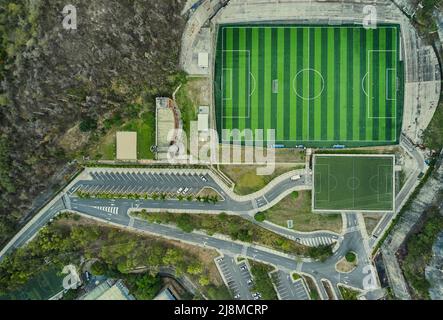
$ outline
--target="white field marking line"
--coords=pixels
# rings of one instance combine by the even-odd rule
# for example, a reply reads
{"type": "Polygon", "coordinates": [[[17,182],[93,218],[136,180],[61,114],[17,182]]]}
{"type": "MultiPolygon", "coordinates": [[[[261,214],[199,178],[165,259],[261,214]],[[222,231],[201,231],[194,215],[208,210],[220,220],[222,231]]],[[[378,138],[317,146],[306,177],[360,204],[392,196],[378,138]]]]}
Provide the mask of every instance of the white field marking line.
{"type": "MultiPolygon", "coordinates": [[[[394,65],[396,66],[395,70],[397,70],[398,58],[397,60],[398,53],[397,55],[397,50],[368,50],[367,53],[367,60],[368,80],[367,84],[368,88],[367,107],[367,118],[370,119],[395,119],[395,129],[397,126],[397,101],[395,98],[394,102],[395,100],[394,116],[390,117],[371,117],[370,110],[371,92],[370,90],[371,86],[370,84],[374,81],[371,79],[370,56],[373,52],[379,52],[377,53],[384,52],[394,52],[395,54],[395,61],[394,65]]],[[[395,92],[397,92],[397,81],[395,81],[395,92]]]]}
{"type": "Polygon", "coordinates": [[[255,77],[251,71],[250,69],[250,80],[252,77],[254,85],[253,89],[250,94],[250,97],[252,97],[252,96],[255,92],[257,86],[257,82],[255,77]]]}
{"type": "MultiPolygon", "coordinates": [[[[224,65],[224,53],[227,52],[246,52],[247,54],[247,61],[248,69],[247,73],[251,76],[251,55],[250,50],[224,50],[223,48],[222,55],[222,72],[221,77],[222,75],[221,83],[222,81],[222,87],[224,83],[224,70],[231,70],[231,80],[230,84],[231,99],[227,100],[224,97],[224,88],[223,86],[222,88],[222,101],[232,101],[232,92],[233,88],[232,77],[232,72],[233,68],[225,68],[224,65]]],[[[225,105],[223,104],[221,112],[222,116],[221,119],[229,118],[232,119],[248,119],[250,118],[251,108],[251,98],[252,94],[250,93],[251,91],[251,78],[249,75],[248,79],[247,92],[249,92],[248,97],[248,104],[247,108],[248,112],[247,116],[240,117],[240,116],[235,117],[231,116],[231,117],[224,116],[223,112],[225,105]]],[[[224,128],[224,124],[222,121],[222,128],[224,128]]]]}
{"type": "Polygon", "coordinates": [[[386,100],[391,101],[396,101],[397,83],[397,69],[395,68],[387,68],[385,78],[387,79],[386,82],[386,100]],[[392,73],[390,77],[394,79],[392,80],[395,81],[395,89],[394,98],[389,97],[389,93],[390,91],[388,87],[389,83],[388,78],[389,80],[389,78],[388,74],[392,72],[394,76],[392,77],[392,73]]]}
{"type": "Polygon", "coordinates": [[[369,96],[366,90],[365,89],[365,84],[364,86],[365,78],[366,80],[368,76],[368,72],[367,72],[362,79],[361,84],[362,90],[364,94],[368,97],[369,97],[369,96]]]}
{"type": "MultiPolygon", "coordinates": [[[[381,192],[381,190],[378,190],[377,197],[377,201],[380,203],[386,203],[391,202],[391,200],[387,200],[381,201],[380,198],[380,194],[389,195],[393,193],[394,193],[392,189],[394,188],[394,186],[393,184],[390,192],[388,192],[388,174],[385,174],[385,188],[386,192],[381,192]]],[[[395,169],[390,166],[392,165],[378,165],[378,173],[379,179],[381,179],[380,170],[380,168],[392,168],[393,172],[395,169]]],[[[386,173],[388,172],[387,170],[386,173]]],[[[394,172],[393,173],[394,175],[394,172]]]]}
{"type": "MultiPolygon", "coordinates": [[[[354,180],[355,176],[355,159],[352,159],[353,171],[352,177],[354,180]]],[[[354,187],[352,191],[353,193],[353,208],[355,208],[355,189],[354,187]]]]}
{"type": "Polygon", "coordinates": [[[230,85],[229,94],[230,92],[230,97],[225,97],[225,94],[224,87],[222,87],[222,100],[225,101],[232,101],[232,87],[233,89],[232,80],[232,68],[222,68],[222,78],[221,83],[222,81],[222,86],[224,86],[224,77],[225,71],[230,71],[229,73],[229,77],[226,78],[230,79],[229,83],[230,85]]]}
{"type": "MultiPolygon", "coordinates": [[[[301,70],[297,72],[292,81],[292,88],[297,97],[305,101],[312,101],[317,99],[323,94],[325,87],[325,80],[321,72],[320,73],[317,69],[308,67],[301,70]],[[300,73],[304,72],[306,71],[312,71],[320,76],[322,81],[322,88],[321,92],[314,97],[312,97],[306,98],[300,95],[299,94],[296,88],[295,84],[298,77],[300,73]]],[[[308,81],[308,94],[310,91],[309,81],[308,81]]]]}
{"type": "MultiPolygon", "coordinates": [[[[327,167],[327,182],[328,186],[327,189],[328,199],[326,200],[318,200],[318,199],[314,202],[330,202],[330,178],[329,180],[330,172],[330,165],[328,164],[317,164],[314,166],[319,167],[327,167]]],[[[314,195],[317,194],[317,193],[314,188],[314,195]]],[[[314,179],[315,181],[315,177],[314,175],[314,179]]],[[[320,175],[321,177],[321,172],[320,175]]],[[[322,185],[321,183],[320,185],[322,185]]],[[[338,181],[337,182],[338,184],[338,181]]]]}

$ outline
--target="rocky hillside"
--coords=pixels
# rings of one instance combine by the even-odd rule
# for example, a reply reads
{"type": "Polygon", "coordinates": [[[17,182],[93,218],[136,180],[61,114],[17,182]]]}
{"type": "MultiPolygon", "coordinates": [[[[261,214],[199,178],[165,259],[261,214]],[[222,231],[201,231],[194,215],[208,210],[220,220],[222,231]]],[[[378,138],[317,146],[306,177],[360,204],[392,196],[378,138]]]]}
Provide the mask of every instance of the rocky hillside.
{"type": "Polygon", "coordinates": [[[131,104],[151,104],[156,93],[170,94],[180,74],[178,64],[181,36],[185,23],[184,18],[179,15],[186,0],[73,0],[69,2],[77,8],[78,30],[64,30],[62,23],[64,17],[62,11],[67,1],[55,0],[0,0],[0,78],[1,82],[0,103],[0,243],[6,239],[28,211],[34,198],[47,188],[50,180],[69,160],[70,156],[83,149],[88,142],[67,146],[61,143],[65,135],[82,121],[93,119],[100,126],[103,120],[131,104]]]}

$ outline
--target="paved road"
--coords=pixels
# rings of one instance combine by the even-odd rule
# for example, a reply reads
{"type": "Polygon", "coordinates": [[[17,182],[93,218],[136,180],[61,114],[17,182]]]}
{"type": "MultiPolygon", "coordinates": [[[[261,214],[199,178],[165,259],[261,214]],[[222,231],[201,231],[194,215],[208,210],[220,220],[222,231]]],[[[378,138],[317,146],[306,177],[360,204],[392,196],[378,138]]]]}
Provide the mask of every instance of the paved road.
{"type": "Polygon", "coordinates": [[[146,209],[190,211],[188,212],[199,211],[210,213],[228,212],[238,214],[253,223],[258,224],[267,229],[308,246],[317,246],[323,244],[330,244],[338,241],[339,235],[332,232],[324,232],[306,233],[298,232],[267,223],[259,223],[253,217],[254,212],[274,201],[285,191],[298,186],[305,186],[305,175],[299,181],[293,181],[289,178],[282,180],[263,195],[259,194],[251,200],[239,201],[232,198],[227,192],[224,186],[219,185],[209,174],[199,173],[170,173],[166,170],[158,172],[141,171],[135,172],[107,172],[100,168],[100,171],[91,171],[88,179],[80,180],[69,188],[68,195],[71,203],[72,209],[81,211],[85,206],[108,212],[126,212],[132,208],[146,209]],[[162,200],[143,200],[81,199],[76,196],[76,191],[97,192],[124,193],[166,193],[176,196],[179,190],[182,195],[197,194],[203,189],[208,187],[217,191],[224,199],[215,204],[194,201],[162,200]]]}
{"type": "MultiPolygon", "coordinates": [[[[215,205],[196,202],[181,202],[176,200],[158,201],[151,200],[99,199],[80,199],[76,197],[74,192],[79,186],[101,184],[100,179],[111,179],[105,183],[113,184],[113,176],[105,175],[97,178],[90,175],[83,175],[82,177],[66,189],[66,194],[52,206],[38,216],[33,224],[23,231],[22,235],[16,239],[8,251],[22,245],[33,237],[41,227],[45,225],[56,213],[65,210],[76,211],[87,216],[119,226],[126,227],[164,237],[183,241],[194,245],[198,245],[219,250],[222,253],[234,256],[239,255],[273,265],[286,272],[297,270],[311,275],[319,285],[321,293],[325,297],[324,290],[321,286],[321,279],[329,279],[335,289],[337,283],[342,282],[361,289],[363,273],[360,266],[354,271],[344,276],[335,270],[335,264],[350,250],[357,252],[360,257],[366,257],[361,235],[356,224],[358,219],[352,219],[352,214],[348,214],[348,232],[341,238],[341,245],[331,258],[324,262],[316,262],[304,261],[263,248],[194,233],[185,233],[176,228],[155,224],[151,224],[146,221],[130,218],[127,211],[132,208],[156,208],[164,210],[189,208],[210,211],[238,210],[246,213],[253,208],[252,201],[239,202],[230,198],[217,183],[208,176],[205,183],[201,178],[202,186],[211,186],[225,196],[225,200],[215,205]]],[[[263,195],[268,200],[274,199],[287,189],[304,182],[304,177],[295,182],[288,179],[281,181],[263,195]]],[[[115,181],[116,186],[126,185],[129,187],[141,185],[143,177],[135,176],[126,177],[121,176],[115,181]],[[132,179],[130,184],[128,179],[132,179]]],[[[169,180],[167,184],[176,185],[176,180],[169,180]]],[[[189,182],[190,177],[185,177],[183,181],[189,182]]],[[[200,185],[194,178],[196,188],[200,185]]],[[[299,236],[306,237],[306,233],[299,236]]]]}
{"type": "MultiPolygon", "coordinates": [[[[407,180],[402,188],[396,197],[396,213],[398,213],[403,205],[409,197],[411,193],[415,188],[419,182],[419,178],[420,174],[424,172],[426,168],[425,160],[421,152],[410,142],[408,138],[403,135],[402,134],[400,146],[406,151],[415,159],[416,163],[416,169],[407,180]]],[[[373,231],[369,244],[370,247],[374,247],[376,245],[377,241],[383,234],[391,222],[395,215],[394,213],[385,214],[381,221],[376,227],[373,231]]]]}

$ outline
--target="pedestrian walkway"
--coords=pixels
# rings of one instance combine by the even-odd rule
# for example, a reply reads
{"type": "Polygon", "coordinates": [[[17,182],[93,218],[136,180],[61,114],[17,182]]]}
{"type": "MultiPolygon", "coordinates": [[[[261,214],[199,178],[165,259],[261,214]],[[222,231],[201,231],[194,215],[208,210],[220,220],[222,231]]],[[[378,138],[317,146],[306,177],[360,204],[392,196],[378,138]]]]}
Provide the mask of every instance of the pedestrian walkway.
{"type": "Polygon", "coordinates": [[[118,215],[119,209],[118,207],[107,207],[99,206],[95,206],[92,208],[99,210],[109,213],[113,214],[118,215]]]}

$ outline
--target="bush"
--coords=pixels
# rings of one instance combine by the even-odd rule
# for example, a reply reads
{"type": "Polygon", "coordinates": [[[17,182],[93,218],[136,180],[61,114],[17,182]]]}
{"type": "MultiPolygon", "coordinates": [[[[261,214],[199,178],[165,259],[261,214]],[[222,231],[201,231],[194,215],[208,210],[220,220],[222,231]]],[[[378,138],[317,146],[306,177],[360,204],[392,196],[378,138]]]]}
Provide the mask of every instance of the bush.
{"type": "Polygon", "coordinates": [[[193,231],[195,229],[195,225],[192,218],[189,214],[184,214],[177,217],[177,227],[184,231],[185,232],[189,233],[193,231]]]}
{"type": "Polygon", "coordinates": [[[262,222],[266,220],[266,216],[264,212],[261,212],[257,213],[254,217],[256,221],[262,222]]]}
{"type": "Polygon", "coordinates": [[[86,118],[81,122],[79,127],[81,132],[89,132],[97,129],[97,121],[94,119],[90,118],[86,118]]]}
{"type": "Polygon", "coordinates": [[[346,253],[345,257],[346,261],[350,263],[354,263],[356,260],[356,256],[354,252],[349,251],[349,252],[346,253]]]}
{"type": "Polygon", "coordinates": [[[326,261],[333,253],[332,252],[332,245],[319,245],[321,246],[314,247],[310,247],[308,251],[308,255],[312,258],[318,260],[320,260],[322,262],[326,261]]]}

